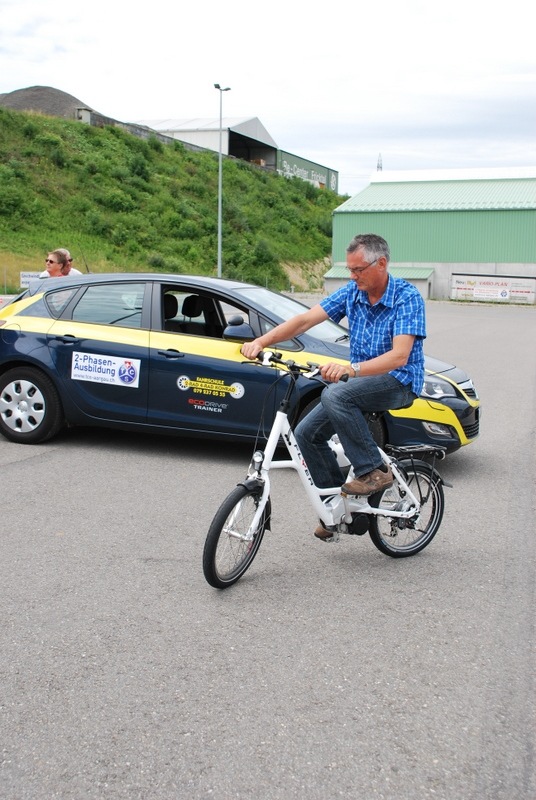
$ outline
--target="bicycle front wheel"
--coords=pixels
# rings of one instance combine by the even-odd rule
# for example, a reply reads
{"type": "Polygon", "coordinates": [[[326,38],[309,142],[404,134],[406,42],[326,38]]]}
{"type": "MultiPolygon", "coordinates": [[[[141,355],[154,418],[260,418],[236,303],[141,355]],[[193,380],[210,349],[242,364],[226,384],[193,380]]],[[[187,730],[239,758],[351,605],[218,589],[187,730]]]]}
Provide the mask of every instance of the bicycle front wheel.
{"type": "MultiPolygon", "coordinates": [[[[430,543],[439,528],[444,512],[444,494],[441,479],[435,471],[425,462],[405,461],[397,465],[402,469],[406,481],[412,492],[420,502],[420,513],[411,519],[400,519],[371,515],[369,533],[372,542],[383,553],[396,558],[411,556],[421,551],[430,543]]],[[[403,510],[408,503],[396,481],[393,486],[371,497],[369,503],[377,507],[392,510],[403,510]]]]}
{"type": "Polygon", "coordinates": [[[259,487],[251,488],[239,484],[222,504],[215,516],[208,531],[203,554],[203,572],[208,583],[215,588],[226,588],[236,583],[249,567],[253,561],[261,544],[264,533],[269,524],[270,516],[270,498],[267,499],[259,521],[254,530],[250,529],[262,498],[262,491],[259,487]]]}

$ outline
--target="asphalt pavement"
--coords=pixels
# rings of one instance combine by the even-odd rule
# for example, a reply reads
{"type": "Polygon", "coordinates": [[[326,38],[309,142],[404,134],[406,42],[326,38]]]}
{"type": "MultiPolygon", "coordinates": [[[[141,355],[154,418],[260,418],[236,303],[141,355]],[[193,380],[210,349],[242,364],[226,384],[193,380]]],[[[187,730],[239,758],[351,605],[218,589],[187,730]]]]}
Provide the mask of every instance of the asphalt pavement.
{"type": "Polygon", "coordinates": [[[292,472],[273,474],[273,524],[251,569],[237,585],[223,592],[210,588],[202,576],[201,561],[205,534],[219,503],[246,471],[251,447],[89,429],[69,430],[48,444],[22,447],[0,439],[2,547],[0,649],[0,795],[7,800],[97,799],[272,800],[351,798],[361,800],[532,800],[536,797],[535,742],[535,578],[536,308],[427,302],[428,353],[463,367],[472,377],[483,401],[480,440],[445,459],[439,470],[454,487],[446,490],[446,511],[441,529],[429,547],[413,558],[393,560],[376,550],[368,537],[345,537],[335,546],[312,539],[316,521],[292,472]]]}

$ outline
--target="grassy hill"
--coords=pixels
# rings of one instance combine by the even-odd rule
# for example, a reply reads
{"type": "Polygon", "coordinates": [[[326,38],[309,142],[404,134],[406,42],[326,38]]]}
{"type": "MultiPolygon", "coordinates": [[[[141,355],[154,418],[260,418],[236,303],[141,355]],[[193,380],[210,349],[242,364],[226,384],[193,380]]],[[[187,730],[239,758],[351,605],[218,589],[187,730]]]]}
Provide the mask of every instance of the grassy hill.
{"type": "MultiPolygon", "coordinates": [[[[154,137],[144,141],[116,127],[95,128],[79,122],[0,108],[0,286],[13,290],[18,288],[19,272],[43,270],[45,253],[57,247],[69,247],[80,271],[87,265],[92,272],[154,271],[216,275],[218,155],[213,153],[189,151],[179,141],[166,146],[154,137]]],[[[223,159],[223,276],[286,290],[291,282],[300,290],[317,288],[331,250],[331,213],[345,198],[297,179],[289,180],[234,159],[223,159]]]]}

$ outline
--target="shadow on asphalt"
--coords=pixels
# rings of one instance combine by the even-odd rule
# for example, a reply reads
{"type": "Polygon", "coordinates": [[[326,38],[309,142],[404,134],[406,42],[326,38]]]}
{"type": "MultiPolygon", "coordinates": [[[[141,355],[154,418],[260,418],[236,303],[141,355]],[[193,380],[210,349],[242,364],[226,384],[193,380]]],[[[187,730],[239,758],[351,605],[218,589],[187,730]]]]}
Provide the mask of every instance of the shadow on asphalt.
{"type": "MultiPolygon", "coordinates": [[[[249,443],[160,434],[125,431],[113,429],[77,427],[63,431],[49,444],[69,448],[76,448],[81,446],[86,449],[106,447],[112,447],[118,453],[126,456],[135,454],[156,455],[175,455],[179,457],[206,460],[221,459],[222,455],[232,460],[248,463],[254,448],[253,442],[249,443]]],[[[264,447],[265,441],[263,438],[259,443],[260,449],[264,447]]],[[[40,446],[46,448],[48,443],[40,446]]]]}

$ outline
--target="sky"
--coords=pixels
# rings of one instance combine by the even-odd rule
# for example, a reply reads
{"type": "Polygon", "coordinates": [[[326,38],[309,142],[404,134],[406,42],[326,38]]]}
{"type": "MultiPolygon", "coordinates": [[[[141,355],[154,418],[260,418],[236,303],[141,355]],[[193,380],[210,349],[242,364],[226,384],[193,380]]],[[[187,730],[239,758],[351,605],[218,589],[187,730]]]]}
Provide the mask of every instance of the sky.
{"type": "Polygon", "coordinates": [[[83,4],[74,0],[0,0],[0,94],[40,84],[67,92],[100,113],[125,122],[163,118],[218,117],[220,97],[213,84],[232,88],[223,95],[223,117],[257,117],[280,148],[339,172],[339,193],[353,195],[368,185],[381,157],[382,171],[536,166],[536,51],[530,2],[515,0],[502,4],[481,0],[383,0],[305,4],[279,0],[258,4],[243,0],[141,4],[119,0],[95,0],[83,4]]]}

